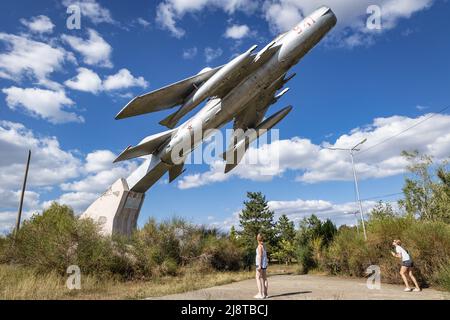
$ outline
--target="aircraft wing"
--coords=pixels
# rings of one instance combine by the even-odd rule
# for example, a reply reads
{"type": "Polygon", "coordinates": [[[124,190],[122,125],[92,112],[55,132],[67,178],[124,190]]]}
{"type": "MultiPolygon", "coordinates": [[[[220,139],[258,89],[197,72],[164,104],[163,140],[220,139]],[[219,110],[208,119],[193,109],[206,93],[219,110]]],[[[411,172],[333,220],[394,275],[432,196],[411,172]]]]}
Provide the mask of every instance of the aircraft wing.
{"type": "Polygon", "coordinates": [[[181,104],[196,88],[213,76],[216,72],[222,68],[222,66],[204,72],[197,75],[162,88],[135,98],[131,101],[117,114],[116,119],[122,119],[135,116],[158,111],[168,109],[181,104]]]}
{"type": "Polygon", "coordinates": [[[170,139],[170,138],[177,130],[170,130],[150,136],[141,141],[138,145],[134,147],[130,146],[121,153],[114,161],[114,163],[140,157],[151,154],[157,150],[160,146],[170,139]]]}

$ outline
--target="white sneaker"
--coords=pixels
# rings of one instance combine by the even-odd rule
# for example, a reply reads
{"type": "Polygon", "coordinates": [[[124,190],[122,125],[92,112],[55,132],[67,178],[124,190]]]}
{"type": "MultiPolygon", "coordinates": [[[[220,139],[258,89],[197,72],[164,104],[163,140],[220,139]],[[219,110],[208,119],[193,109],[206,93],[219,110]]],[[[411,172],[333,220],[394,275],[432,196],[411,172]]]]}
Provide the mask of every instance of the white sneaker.
{"type": "Polygon", "coordinates": [[[423,291],[419,288],[415,288],[411,291],[416,292],[420,292],[423,291]]]}
{"type": "Polygon", "coordinates": [[[264,299],[264,296],[263,296],[259,294],[258,294],[253,297],[256,299],[264,299]]]}
{"type": "Polygon", "coordinates": [[[410,292],[414,290],[411,288],[406,288],[405,287],[404,292],[410,292]]]}

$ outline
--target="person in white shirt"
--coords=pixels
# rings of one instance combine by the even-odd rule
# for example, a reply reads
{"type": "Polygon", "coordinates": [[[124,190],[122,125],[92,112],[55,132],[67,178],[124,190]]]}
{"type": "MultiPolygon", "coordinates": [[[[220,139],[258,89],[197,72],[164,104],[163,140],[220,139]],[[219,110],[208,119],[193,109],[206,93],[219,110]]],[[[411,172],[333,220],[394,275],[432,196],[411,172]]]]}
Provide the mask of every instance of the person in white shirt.
{"type": "Polygon", "coordinates": [[[401,241],[397,239],[398,240],[393,240],[392,244],[395,248],[395,252],[390,252],[393,256],[401,259],[402,263],[400,271],[400,274],[406,286],[404,290],[406,292],[412,292],[410,291],[419,292],[421,291],[421,289],[415,277],[414,277],[412,269],[414,265],[412,260],[409,254],[401,245],[401,241]],[[415,286],[413,290],[409,285],[408,281],[407,276],[408,274],[415,286]]]}

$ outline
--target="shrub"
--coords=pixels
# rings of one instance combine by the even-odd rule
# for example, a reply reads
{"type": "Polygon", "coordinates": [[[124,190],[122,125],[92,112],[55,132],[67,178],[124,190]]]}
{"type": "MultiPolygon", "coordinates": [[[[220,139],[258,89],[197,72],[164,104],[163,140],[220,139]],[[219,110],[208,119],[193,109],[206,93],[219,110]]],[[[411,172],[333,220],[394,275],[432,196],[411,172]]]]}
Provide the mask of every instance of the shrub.
{"type": "Polygon", "coordinates": [[[30,220],[25,221],[15,237],[14,247],[10,250],[8,254],[12,262],[34,267],[39,271],[45,271],[52,270],[62,274],[65,272],[67,267],[75,262],[75,256],[77,243],[75,242],[76,226],[76,219],[70,207],[53,204],[40,215],[34,214],[30,220]]]}
{"type": "Polygon", "coordinates": [[[308,245],[302,245],[297,248],[296,257],[297,255],[298,269],[298,273],[303,274],[305,274],[314,267],[314,262],[312,250],[310,246],[308,245]]]}
{"type": "Polygon", "coordinates": [[[364,240],[360,234],[353,228],[341,228],[326,252],[324,267],[327,271],[333,274],[342,274],[352,276],[363,276],[367,267],[373,264],[380,266],[382,281],[390,283],[402,283],[399,273],[400,263],[399,259],[392,257],[390,253],[393,249],[391,244],[393,239],[400,238],[414,260],[416,277],[423,286],[432,283],[436,278],[445,279],[446,269],[442,269],[441,265],[446,265],[450,259],[450,226],[440,222],[431,222],[419,221],[409,217],[383,217],[371,219],[367,225],[368,241],[364,240]]]}
{"type": "Polygon", "coordinates": [[[450,261],[448,261],[448,262],[440,266],[440,267],[436,273],[435,273],[433,278],[434,282],[442,288],[448,291],[450,291],[450,261]]]}
{"type": "Polygon", "coordinates": [[[333,241],[325,253],[323,267],[332,274],[342,274],[352,276],[361,276],[363,273],[366,267],[370,265],[370,259],[367,250],[366,244],[362,236],[353,228],[341,228],[338,234],[335,236],[333,241]]]}

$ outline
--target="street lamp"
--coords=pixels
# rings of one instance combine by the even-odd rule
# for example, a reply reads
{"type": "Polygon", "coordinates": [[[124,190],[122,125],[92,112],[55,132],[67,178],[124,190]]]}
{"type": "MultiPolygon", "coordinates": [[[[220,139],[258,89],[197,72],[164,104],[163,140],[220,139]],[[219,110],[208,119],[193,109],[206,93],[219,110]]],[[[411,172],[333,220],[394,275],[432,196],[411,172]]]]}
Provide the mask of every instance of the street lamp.
{"type": "Polygon", "coordinates": [[[367,236],[366,231],[364,219],[362,205],[359,192],[358,182],[355,168],[354,159],[354,153],[361,150],[357,148],[365,143],[368,139],[364,139],[353,147],[351,148],[328,148],[326,149],[333,150],[344,151],[348,151],[350,154],[351,159],[354,178],[355,188],[356,189],[357,201],[359,205],[360,216],[362,223],[363,231],[365,240],[367,240],[367,236]]]}

